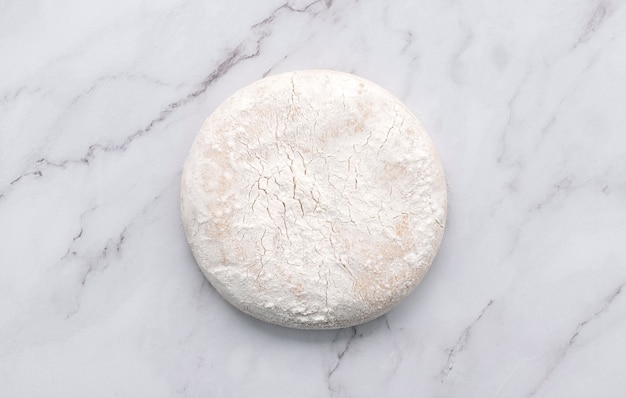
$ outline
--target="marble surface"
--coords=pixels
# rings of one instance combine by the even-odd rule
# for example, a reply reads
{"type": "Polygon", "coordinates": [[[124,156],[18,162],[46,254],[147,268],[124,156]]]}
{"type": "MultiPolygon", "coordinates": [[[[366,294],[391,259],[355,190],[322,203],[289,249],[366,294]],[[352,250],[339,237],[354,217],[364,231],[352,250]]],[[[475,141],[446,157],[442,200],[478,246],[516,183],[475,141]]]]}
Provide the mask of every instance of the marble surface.
{"type": "Polygon", "coordinates": [[[626,3],[608,0],[503,2],[497,1],[240,1],[8,1],[1,2],[0,34],[0,397],[246,397],[250,396],[321,397],[624,397],[626,388],[626,3]],[[328,68],[351,72],[373,80],[397,95],[419,116],[439,150],[449,184],[449,220],[443,246],[429,274],[415,292],[390,314],[362,326],[336,331],[298,331],[265,324],[240,313],[225,302],[203,278],[187,247],[179,215],[179,181],[183,160],[204,118],[234,90],[267,74],[306,68],[328,68]]]}

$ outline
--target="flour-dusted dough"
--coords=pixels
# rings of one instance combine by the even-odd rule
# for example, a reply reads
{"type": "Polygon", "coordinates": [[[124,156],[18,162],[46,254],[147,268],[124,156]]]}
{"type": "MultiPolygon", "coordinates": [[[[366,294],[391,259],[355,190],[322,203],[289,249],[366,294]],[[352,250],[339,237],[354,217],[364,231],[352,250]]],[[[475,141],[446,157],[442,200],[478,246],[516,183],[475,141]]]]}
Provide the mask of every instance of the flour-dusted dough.
{"type": "Polygon", "coordinates": [[[382,315],[408,295],[422,279],[438,250],[443,233],[446,214],[446,189],[444,175],[433,145],[416,118],[401,102],[379,86],[351,74],[321,70],[311,70],[281,74],[257,81],[232,95],[207,119],[196,139],[186,161],[182,178],[181,207],[183,223],[191,249],[203,273],[224,298],[242,311],[267,322],[295,328],[325,329],[346,327],[362,323],[382,315]]]}

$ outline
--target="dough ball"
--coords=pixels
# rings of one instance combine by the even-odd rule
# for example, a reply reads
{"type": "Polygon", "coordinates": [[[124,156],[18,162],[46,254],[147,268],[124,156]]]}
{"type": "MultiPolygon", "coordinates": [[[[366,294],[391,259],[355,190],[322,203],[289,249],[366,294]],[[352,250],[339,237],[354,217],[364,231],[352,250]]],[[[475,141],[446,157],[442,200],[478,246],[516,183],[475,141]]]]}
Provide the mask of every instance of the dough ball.
{"type": "Polygon", "coordinates": [[[281,74],[262,79],[238,91],[217,108],[202,126],[185,163],[181,185],[181,208],[184,227],[192,251],[203,273],[222,296],[242,311],[259,319],[283,326],[308,329],[342,328],[366,322],[385,313],[407,296],[420,282],[429,268],[441,242],[446,216],[446,187],[443,171],[432,143],[416,118],[400,101],[376,84],[351,74],[321,70],[308,70],[281,74]]]}

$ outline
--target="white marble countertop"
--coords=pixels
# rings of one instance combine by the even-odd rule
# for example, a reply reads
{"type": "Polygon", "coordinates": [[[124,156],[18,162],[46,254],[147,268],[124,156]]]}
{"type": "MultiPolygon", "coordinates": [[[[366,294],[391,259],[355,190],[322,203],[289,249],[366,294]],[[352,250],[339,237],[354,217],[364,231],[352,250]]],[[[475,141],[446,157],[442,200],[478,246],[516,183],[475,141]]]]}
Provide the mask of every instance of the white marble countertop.
{"type": "Polygon", "coordinates": [[[626,3],[606,0],[506,2],[490,0],[468,2],[348,1],[147,1],[69,2],[9,0],[1,5],[0,24],[0,397],[385,397],[625,397],[626,382],[626,3]],[[266,324],[246,316],[227,304],[203,278],[187,247],[179,215],[179,179],[184,158],[203,120],[233,91],[265,75],[304,68],[326,68],[352,72],[381,84],[402,99],[421,119],[440,152],[449,184],[449,218],[442,248],[427,278],[405,302],[382,318],[356,328],[334,331],[296,331],[266,324]]]}

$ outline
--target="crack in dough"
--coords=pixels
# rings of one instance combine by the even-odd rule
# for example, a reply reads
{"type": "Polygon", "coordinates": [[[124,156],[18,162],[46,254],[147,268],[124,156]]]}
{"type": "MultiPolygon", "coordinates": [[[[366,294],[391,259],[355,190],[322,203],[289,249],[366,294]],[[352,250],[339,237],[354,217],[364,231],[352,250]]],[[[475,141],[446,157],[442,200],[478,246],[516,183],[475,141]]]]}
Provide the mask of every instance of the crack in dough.
{"type": "Polygon", "coordinates": [[[320,329],[348,327],[376,318],[394,307],[417,286],[430,266],[441,242],[446,218],[446,188],[443,171],[432,143],[414,115],[397,99],[374,83],[350,74],[312,69],[276,75],[258,81],[242,89],[226,100],[205,122],[192,147],[184,167],[181,185],[181,208],[183,223],[192,251],[203,273],[224,298],[241,310],[264,321],[295,328],[320,329]]]}

